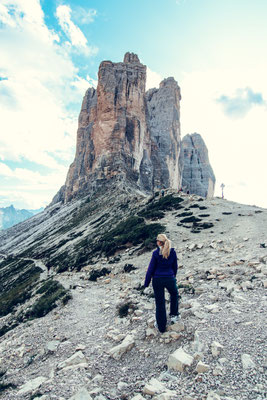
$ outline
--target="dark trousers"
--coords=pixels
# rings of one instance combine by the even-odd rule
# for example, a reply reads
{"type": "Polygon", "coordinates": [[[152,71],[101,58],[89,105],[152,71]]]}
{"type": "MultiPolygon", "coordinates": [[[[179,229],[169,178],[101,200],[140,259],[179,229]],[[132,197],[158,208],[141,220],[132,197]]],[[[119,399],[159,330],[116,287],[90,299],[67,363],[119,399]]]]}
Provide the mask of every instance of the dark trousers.
{"type": "Polygon", "coordinates": [[[156,309],[156,319],[159,331],[164,332],[166,328],[167,319],[166,315],[165,296],[165,288],[167,289],[170,295],[170,316],[178,316],[178,291],[175,277],[163,277],[161,278],[153,278],[152,283],[155,297],[156,309]]]}

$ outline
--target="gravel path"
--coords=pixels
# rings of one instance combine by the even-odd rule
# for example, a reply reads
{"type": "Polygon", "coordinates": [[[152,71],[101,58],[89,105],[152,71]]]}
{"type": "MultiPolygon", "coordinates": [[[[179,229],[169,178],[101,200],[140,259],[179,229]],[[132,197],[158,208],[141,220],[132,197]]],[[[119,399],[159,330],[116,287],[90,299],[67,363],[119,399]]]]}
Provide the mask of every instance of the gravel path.
{"type": "MultiPolygon", "coordinates": [[[[148,293],[144,296],[136,288],[142,284],[151,253],[139,255],[133,249],[121,255],[120,261],[109,265],[105,259],[93,268],[112,267],[112,273],[96,282],[90,282],[86,271],[75,273],[64,273],[56,277],[66,288],[71,287],[73,298],[65,307],[57,308],[44,317],[19,326],[5,335],[0,346],[0,367],[7,370],[5,377],[7,381],[17,385],[16,389],[3,392],[3,398],[7,400],[33,399],[37,394],[44,395],[43,399],[68,399],[85,387],[95,400],[114,399],[132,399],[135,394],[140,393],[147,399],[152,397],[142,393],[145,384],[153,377],[161,381],[167,389],[175,390],[174,400],[195,400],[266,400],[266,291],[264,284],[266,277],[267,250],[259,245],[266,242],[267,211],[257,214],[253,207],[215,200],[207,204],[209,217],[214,223],[213,230],[196,234],[178,226],[173,212],[167,213],[163,221],[179,254],[179,264],[178,283],[185,285],[180,291],[181,298],[180,307],[184,329],[175,339],[155,333],[147,334],[149,321],[154,315],[154,302],[148,293]],[[179,347],[194,357],[193,365],[182,372],[167,370],[168,357],[179,347]],[[113,360],[108,351],[120,343],[127,334],[133,335],[135,346],[118,360],[113,360]],[[130,313],[125,319],[117,316],[117,304],[123,301],[131,301],[140,313],[130,313]],[[46,380],[36,389],[23,394],[17,394],[23,385],[39,376],[46,380]],[[61,363],[80,351],[85,361],[79,365],[62,368],[61,363]],[[211,351],[211,345],[214,340],[223,346],[222,353],[214,358],[211,351]],[[207,373],[196,373],[195,368],[200,359],[210,367],[207,373]],[[244,354],[248,354],[253,362],[253,367],[246,369],[241,361],[244,354]],[[125,263],[132,263],[138,269],[127,274],[122,272],[125,263]],[[227,216],[222,212],[233,212],[227,216]]],[[[163,400],[169,397],[158,397],[163,400]]]]}

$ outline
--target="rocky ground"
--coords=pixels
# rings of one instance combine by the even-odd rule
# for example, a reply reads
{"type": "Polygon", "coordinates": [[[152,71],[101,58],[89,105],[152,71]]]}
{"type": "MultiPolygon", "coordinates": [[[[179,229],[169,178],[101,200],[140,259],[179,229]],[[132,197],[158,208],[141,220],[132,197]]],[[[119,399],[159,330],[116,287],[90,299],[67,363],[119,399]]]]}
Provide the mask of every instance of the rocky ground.
{"type": "Polygon", "coordinates": [[[51,399],[96,400],[119,399],[139,400],[152,398],[159,400],[175,399],[186,400],[266,400],[266,314],[267,210],[226,201],[218,198],[199,202],[200,209],[192,197],[185,197],[187,212],[213,222],[213,227],[194,232],[177,218],[179,211],[170,211],[160,220],[178,253],[179,267],[177,280],[179,285],[181,319],[177,324],[169,325],[166,333],[160,335],[153,326],[155,310],[152,289],[140,290],[152,252],[140,253],[138,246],[128,249],[112,260],[103,258],[95,265],[88,265],[79,272],[65,272],[56,276],[60,283],[70,289],[73,297],[65,307],[60,306],[44,317],[20,325],[8,332],[1,338],[0,355],[1,385],[11,385],[1,393],[3,399],[51,399]],[[88,280],[91,269],[109,268],[112,272],[94,282],[88,280]]]}

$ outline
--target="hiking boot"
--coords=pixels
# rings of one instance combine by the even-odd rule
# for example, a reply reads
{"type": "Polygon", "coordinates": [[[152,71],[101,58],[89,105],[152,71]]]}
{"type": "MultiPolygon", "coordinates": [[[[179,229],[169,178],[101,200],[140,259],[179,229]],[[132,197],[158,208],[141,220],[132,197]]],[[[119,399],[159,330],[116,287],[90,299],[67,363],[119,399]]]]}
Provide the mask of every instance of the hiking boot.
{"type": "Polygon", "coordinates": [[[177,316],[171,316],[171,324],[175,324],[176,323],[181,319],[179,314],[178,316],[177,314],[177,316]]]}

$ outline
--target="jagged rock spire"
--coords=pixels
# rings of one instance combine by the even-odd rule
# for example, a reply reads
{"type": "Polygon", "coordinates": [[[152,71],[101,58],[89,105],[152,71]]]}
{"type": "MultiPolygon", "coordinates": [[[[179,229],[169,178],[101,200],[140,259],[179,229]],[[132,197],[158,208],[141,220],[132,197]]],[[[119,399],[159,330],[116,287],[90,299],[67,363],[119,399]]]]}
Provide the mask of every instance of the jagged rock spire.
{"type": "Polygon", "coordinates": [[[79,118],[76,153],[74,161],[70,166],[65,185],[60,190],[52,202],[62,201],[67,202],[76,197],[95,192],[100,187],[111,182],[126,182],[134,188],[151,194],[155,189],[170,188],[178,189],[181,185],[182,167],[180,154],[181,148],[180,123],[180,102],[181,98],[180,89],[174,78],[170,77],[162,81],[159,88],[145,92],[146,78],[146,66],[142,64],[136,54],[127,52],[124,57],[124,62],[114,63],[110,61],[103,61],[99,68],[97,89],[89,88],[84,97],[79,118]]]}
{"type": "Polygon", "coordinates": [[[122,62],[127,63],[140,63],[140,61],[138,55],[134,53],[128,52],[127,52],[124,57],[124,61],[122,62]]]}

